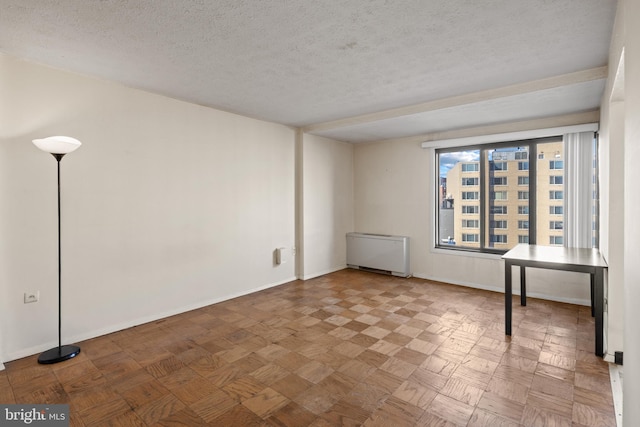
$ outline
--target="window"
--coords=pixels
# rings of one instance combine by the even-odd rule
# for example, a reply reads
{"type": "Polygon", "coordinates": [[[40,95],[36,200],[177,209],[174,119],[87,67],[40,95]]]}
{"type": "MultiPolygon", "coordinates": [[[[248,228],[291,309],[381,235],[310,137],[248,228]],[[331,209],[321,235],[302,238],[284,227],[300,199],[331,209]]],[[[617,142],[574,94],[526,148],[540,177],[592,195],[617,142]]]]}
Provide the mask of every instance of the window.
{"type": "Polygon", "coordinates": [[[490,164],[490,170],[495,171],[506,171],[508,167],[508,163],[505,161],[491,161],[490,164]]]}
{"type": "Polygon", "coordinates": [[[507,213],[507,206],[504,206],[500,205],[498,206],[491,206],[490,209],[490,214],[495,215],[506,215],[507,213]]]}
{"type": "Polygon", "coordinates": [[[562,175],[558,176],[553,175],[549,177],[550,179],[549,183],[552,185],[562,185],[563,183],[563,177],[562,175]]]}
{"type": "Polygon", "coordinates": [[[564,236],[550,236],[549,241],[549,245],[563,245],[564,240],[563,237],[564,236]]]}
{"type": "Polygon", "coordinates": [[[518,151],[516,152],[515,153],[514,158],[517,160],[527,160],[528,158],[528,151],[518,151]]]}
{"type": "Polygon", "coordinates": [[[465,228],[479,228],[479,220],[467,220],[463,219],[462,222],[462,227],[465,228]]]}
{"type": "Polygon", "coordinates": [[[478,163],[465,163],[467,164],[462,164],[462,172],[476,172],[479,170],[479,166],[478,163]]]}
{"type": "Polygon", "coordinates": [[[475,200],[479,199],[479,192],[477,191],[472,191],[468,192],[462,192],[462,199],[465,200],[475,200]]]}
{"type": "Polygon", "coordinates": [[[501,177],[492,177],[491,180],[492,185],[499,185],[506,186],[507,184],[507,177],[505,176],[501,177]]]}
{"type": "Polygon", "coordinates": [[[563,206],[550,206],[549,209],[549,214],[552,215],[563,215],[564,211],[563,206]]]}
{"type": "Polygon", "coordinates": [[[563,161],[561,160],[550,160],[549,163],[549,169],[552,170],[562,170],[563,168],[563,161]]]}
{"type": "Polygon", "coordinates": [[[503,234],[491,234],[490,237],[490,242],[495,243],[501,243],[506,244],[507,242],[507,235],[503,234]]]}
{"type": "Polygon", "coordinates": [[[463,205],[462,208],[462,213],[465,214],[477,214],[479,211],[479,206],[463,205]]]}
{"type": "Polygon", "coordinates": [[[480,178],[474,177],[463,177],[462,180],[462,185],[465,186],[477,186],[478,184],[478,179],[480,178]]]}
{"type": "Polygon", "coordinates": [[[436,149],[436,156],[438,175],[437,183],[446,187],[444,193],[440,187],[439,195],[445,194],[449,204],[447,209],[440,203],[437,214],[437,233],[436,244],[449,250],[468,250],[501,253],[521,242],[548,244],[551,235],[566,233],[566,223],[564,229],[549,229],[550,221],[563,221],[564,191],[568,191],[564,186],[564,144],[561,136],[556,137],[454,148],[436,149]],[[450,235],[456,244],[452,246],[445,241],[450,235]]]}
{"type": "Polygon", "coordinates": [[[494,200],[507,200],[507,191],[495,191],[491,192],[491,199],[494,200]]]}
{"type": "Polygon", "coordinates": [[[477,234],[462,233],[462,241],[465,242],[479,242],[479,235],[477,234]]]}
{"type": "Polygon", "coordinates": [[[549,192],[549,199],[552,200],[562,200],[563,198],[563,191],[553,191],[553,190],[549,192]]]}
{"type": "Polygon", "coordinates": [[[549,229],[552,230],[561,230],[564,228],[563,225],[563,221],[550,221],[549,225],[549,229]]]}

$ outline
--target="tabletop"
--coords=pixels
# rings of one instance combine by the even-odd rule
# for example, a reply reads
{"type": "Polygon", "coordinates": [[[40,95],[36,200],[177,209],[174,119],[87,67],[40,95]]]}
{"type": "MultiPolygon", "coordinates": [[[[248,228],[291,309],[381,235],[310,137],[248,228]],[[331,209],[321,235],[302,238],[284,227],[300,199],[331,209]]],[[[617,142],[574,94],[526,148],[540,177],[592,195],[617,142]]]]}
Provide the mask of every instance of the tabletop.
{"type": "Polygon", "coordinates": [[[556,264],[597,267],[607,268],[607,264],[601,254],[597,249],[583,248],[573,248],[557,246],[549,246],[522,244],[518,244],[502,256],[502,259],[513,261],[521,261],[540,262],[556,264]]]}

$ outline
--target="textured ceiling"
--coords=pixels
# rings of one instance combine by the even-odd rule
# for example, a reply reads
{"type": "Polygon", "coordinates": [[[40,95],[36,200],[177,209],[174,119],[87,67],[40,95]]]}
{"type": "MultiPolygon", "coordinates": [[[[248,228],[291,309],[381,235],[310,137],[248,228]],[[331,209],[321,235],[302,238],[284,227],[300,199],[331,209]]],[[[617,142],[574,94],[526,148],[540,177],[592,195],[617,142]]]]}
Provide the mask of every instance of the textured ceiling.
{"type": "Polygon", "coordinates": [[[416,0],[325,0],[321,1],[263,0],[0,0],[0,51],[24,59],[109,80],[167,96],[278,123],[311,129],[314,133],[357,142],[470,127],[483,123],[499,123],[597,109],[604,85],[604,76],[582,81],[479,101],[471,97],[455,106],[406,115],[392,114],[380,121],[325,123],[561,76],[606,65],[616,5],[615,0],[490,0],[478,1],[458,0],[438,1],[416,0]]]}

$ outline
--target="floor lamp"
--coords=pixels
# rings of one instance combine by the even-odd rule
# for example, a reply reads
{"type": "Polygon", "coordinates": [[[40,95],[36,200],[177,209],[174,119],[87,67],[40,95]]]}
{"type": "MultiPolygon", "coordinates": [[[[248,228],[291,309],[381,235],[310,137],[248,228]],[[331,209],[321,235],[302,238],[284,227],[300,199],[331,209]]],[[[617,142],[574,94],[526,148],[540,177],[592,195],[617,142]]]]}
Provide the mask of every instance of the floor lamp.
{"type": "Polygon", "coordinates": [[[80,147],[81,142],[71,137],[59,136],[54,136],[46,138],[33,140],[34,145],[38,148],[53,155],[57,161],[57,189],[58,221],[58,346],[42,353],[38,359],[38,363],[43,364],[51,364],[61,362],[72,358],[76,356],[80,353],[80,347],[73,345],[62,345],[61,334],[61,235],[60,182],[60,162],[63,156],[75,150],[80,147]]]}

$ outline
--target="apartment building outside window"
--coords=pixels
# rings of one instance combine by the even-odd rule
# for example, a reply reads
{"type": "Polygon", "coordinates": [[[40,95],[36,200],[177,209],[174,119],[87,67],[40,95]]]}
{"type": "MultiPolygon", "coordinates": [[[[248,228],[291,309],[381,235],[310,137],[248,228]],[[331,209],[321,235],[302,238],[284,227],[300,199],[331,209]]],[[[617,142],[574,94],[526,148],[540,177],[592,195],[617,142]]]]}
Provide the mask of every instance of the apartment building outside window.
{"type": "Polygon", "coordinates": [[[452,216],[448,218],[437,216],[438,223],[436,245],[441,247],[502,253],[519,243],[529,243],[547,245],[560,245],[564,244],[565,220],[565,171],[564,144],[562,136],[519,141],[435,150],[440,180],[446,183],[447,198],[452,201],[452,216]],[[449,244],[440,244],[440,231],[446,229],[453,239],[449,244]],[[473,233],[466,232],[471,227],[477,225],[478,231],[473,233]]]}

